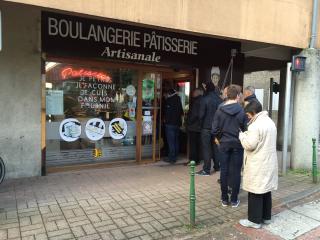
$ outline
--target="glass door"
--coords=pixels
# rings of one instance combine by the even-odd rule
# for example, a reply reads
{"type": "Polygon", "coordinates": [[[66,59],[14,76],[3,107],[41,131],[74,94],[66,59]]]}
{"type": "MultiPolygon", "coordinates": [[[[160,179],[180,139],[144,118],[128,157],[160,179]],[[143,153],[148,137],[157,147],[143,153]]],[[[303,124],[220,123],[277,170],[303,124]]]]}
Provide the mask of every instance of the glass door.
{"type": "Polygon", "coordinates": [[[142,82],[141,86],[142,90],[142,102],[141,131],[141,161],[155,161],[160,160],[160,147],[161,119],[161,115],[160,111],[161,107],[161,74],[153,72],[154,73],[142,73],[142,82]]]}

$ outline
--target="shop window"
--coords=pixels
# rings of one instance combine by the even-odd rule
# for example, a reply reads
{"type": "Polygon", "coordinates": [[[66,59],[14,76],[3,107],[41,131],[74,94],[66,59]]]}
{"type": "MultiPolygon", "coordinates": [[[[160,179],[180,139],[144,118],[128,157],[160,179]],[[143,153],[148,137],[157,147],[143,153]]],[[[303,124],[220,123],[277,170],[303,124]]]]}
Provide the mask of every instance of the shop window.
{"type": "Polygon", "coordinates": [[[138,73],[136,70],[123,68],[104,68],[84,65],[50,62],[46,62],[46,162],[47,166],[55,166],[123,160],[131,160],[135,159],[136,153],[136,114],[138,73]],[[98,157],[93,156],[93,149],[100,149],[102,154],[98,157]]]}

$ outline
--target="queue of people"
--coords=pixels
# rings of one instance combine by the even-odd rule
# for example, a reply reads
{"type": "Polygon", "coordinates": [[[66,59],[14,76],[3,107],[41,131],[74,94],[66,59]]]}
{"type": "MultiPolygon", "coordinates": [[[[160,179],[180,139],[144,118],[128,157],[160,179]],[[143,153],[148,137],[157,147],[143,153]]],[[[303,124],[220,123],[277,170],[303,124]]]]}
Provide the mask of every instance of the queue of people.
{"type": "Polygon", "coordinates": [[[262,111],[262,106],[254,94],[254,88],[250,86],[245,88],[243,95],[239,86],[235,85],[231,85],[225,88],[221,98],[217,93],[215,86],[212,81],[208,81],[203,84],[204,93],[201,97],[201,90],[196,89],[193,94],[194,100],[188,115],[188,127],[190,143],[190,148],[189,161],[194,160],[197,165],[203,160],[203,168],[196,174],[200,176],[210,176],[210,174],[220,171],[221,204],[224,207],[230,206],[234,208],[239,207],[240,201],[238,197],[241,183],[241,172],[243,180],[242,188],[248,192],[248,218],[238,221],[243,227],[260,228],[262,224],[268,224],[271,220],[271,210],[272,204],[271,191],[276,190],[278,182],[278,170],[276,150],[276,138],[277,132],[276,127],[266,111],[262,111]],[[211,170],[211,163],[213,160],[213,170],[211,170]]]}
{"type": "MultiPolygon", "coordinates": [[[[220,77],[219,69],[212,68],[210,80],[204,82],[201,88],[195,89],[192,94],[192,99],[187,118],[187,127],[190,150],[189,155],[189,161],[184,165],[189,165],[190,161],[194,161],[198,166],[203,159],[203,167],[195,175],[207,176],[220,171],[220,175],[221,203],[223,207],[230,206],[234,208],[240,205],[239,194],[241,182],[241,174],[243,180],[242,187],[248,194],[248,218],[238,221],[243,227],[260,228],[262,224],[268,224],[271,220],[272,197],[270,193],[278,187],[278,166],[276,150],[276,141],[277,131],[274,123],[266,111],[262,111],[262,106],[256,97],[254,87],[250,86],[246,87],[242,95],[241,87],[237,85],[230,85],[224,89],[221,96],[217,87],[220,77]]],[[[165,106],[165,130],[169,147],[168,162],[175,164],[179,150],[178,138],[183,112],[180,99],[176,91],[171,89],[168,94],[165,106]]]]}

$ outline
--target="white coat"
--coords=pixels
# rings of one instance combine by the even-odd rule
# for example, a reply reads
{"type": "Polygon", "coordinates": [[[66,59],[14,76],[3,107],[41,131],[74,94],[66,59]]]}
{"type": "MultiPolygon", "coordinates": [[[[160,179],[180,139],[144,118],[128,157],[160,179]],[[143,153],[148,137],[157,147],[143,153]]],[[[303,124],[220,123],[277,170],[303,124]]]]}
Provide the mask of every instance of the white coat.
{"type": "Polygon", "coordinates": [[[255,115],[253,119],[249,122],[248,131],[240,133],[239,138],[244,149],[244,161],[243,184],[243,189],[249,192],[257,194],[263,194],[277,189],[278,185],[278,165],[276,147],[276,142],[277,130],[275,124],[269,117],[267,112],[263,111],[255,115]]]}

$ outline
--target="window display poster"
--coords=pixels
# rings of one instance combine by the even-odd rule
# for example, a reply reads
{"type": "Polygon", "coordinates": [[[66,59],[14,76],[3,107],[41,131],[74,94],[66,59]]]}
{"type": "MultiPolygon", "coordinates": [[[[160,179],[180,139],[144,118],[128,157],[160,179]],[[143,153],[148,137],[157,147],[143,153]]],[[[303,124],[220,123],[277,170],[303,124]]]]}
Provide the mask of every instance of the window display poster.
{"type": "Polygon", "coordinates": [[[154,99],[154,80],[149,79],[145,79],[143,80],[142,89],[142,97],[144,101],[150,101],[154,99]]]}
{"type": "Polygon", "coordinates": [[[68,119],[63,120],[60,125],[59,130],[60,136],[64,141],[71,142],[78,140],[81,134],[81,123],[76,119],[72,118],[68,118],[68,119]]]}
{"type": "Polygon", "coordinates": [[[151,135],[152,133],[152,121],[144,121],[143,124],[143,135],[151,135]]]}
{"type": "Polygon", "coordinates": [[[142,128],[143,130],[143,135],[151,135],[152,133],[152,117],[150,115],[150,111],[145,111],[143,118],[142,128]]]}
{"type": "Polygon", "coordinates": [[[105,125],[104,121],[98,118],[94,118],[92,119],[91,119],[86,123],[85,132],[87,136],[90,140],[95,141],[99,140],[103,138],[105,134],[105,125]]]}
{"type": "Polygon", "coordinates": [[[47,90],[46,95],[46,114],[49,115],[62,115],[64,114],[63,97],[63,90],[47,90]]]}

